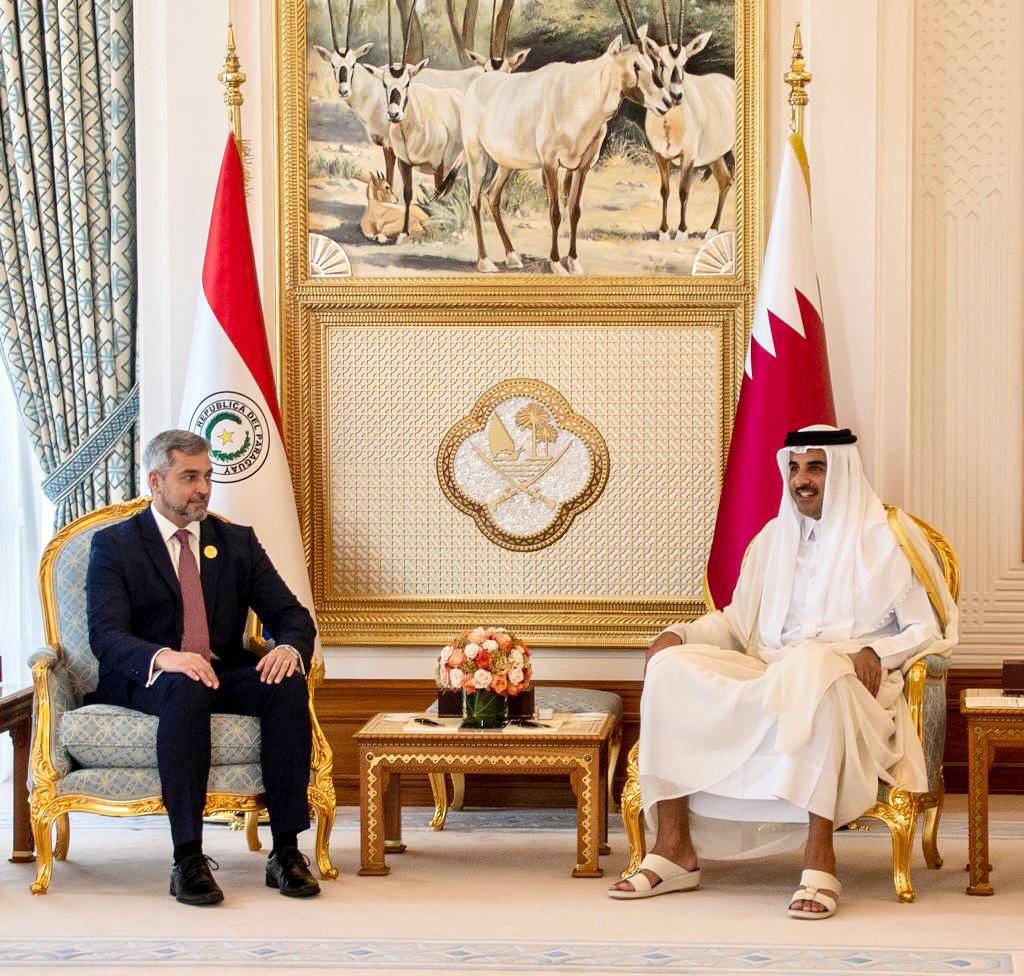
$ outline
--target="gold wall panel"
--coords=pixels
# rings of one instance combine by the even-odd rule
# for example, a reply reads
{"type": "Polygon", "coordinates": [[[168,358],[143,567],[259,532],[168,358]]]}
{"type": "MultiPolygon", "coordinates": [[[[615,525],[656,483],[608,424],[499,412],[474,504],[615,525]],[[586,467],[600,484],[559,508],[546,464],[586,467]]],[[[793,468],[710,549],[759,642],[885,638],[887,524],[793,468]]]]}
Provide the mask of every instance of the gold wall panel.
{"type": "Polygon", "coordinates": [[[433,644],[470,621],[491,620],[515,627],[532,645],[639,646],[664,624],[702,611],[702,582],[739,380],[746,325],[752,316],[764,237],[762,0],[735,0],[736,127],[735,153],[735,250],[714,275],[466,275],[459,277],[316,277],[310,271],[307,108],[309,55],[306,0],[279,0],[276,4],[280,279],[278,303],[282,399],[285,429],[322,638],[326,644],[433,644]],[[537,551],[511,552],[486,540],[469,517],[446,500],[437,479],[436,457],[442,439],[487,389],[516,377],[548,383],[600,432],[609,449],[609,476],[604,492],[555,543],[537,551]]]}

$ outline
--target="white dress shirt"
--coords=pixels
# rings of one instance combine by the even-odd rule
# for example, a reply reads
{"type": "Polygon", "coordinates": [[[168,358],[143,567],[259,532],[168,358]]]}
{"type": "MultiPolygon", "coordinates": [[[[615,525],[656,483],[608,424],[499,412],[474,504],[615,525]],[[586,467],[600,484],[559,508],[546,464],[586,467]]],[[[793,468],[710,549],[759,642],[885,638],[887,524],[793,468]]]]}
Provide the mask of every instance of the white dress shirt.
{"type": "MultiPolygon", "coordinates": [[[[166,546],[171,563],[176,575],[180,578],[179,564],[182,546],[175,534],[179,531],[178,527],[159,512],[155,505],[151,505],[150,509],[159,532],[166,546]]],[[[189,532],[189,543],[198,571],[201,576],[200,541],[200,523],[192,520],[184,528],[189,532]]],[[[164,650],[174,650],[171,648],[162,648],[152,657],[146,687],[151,686],[163,671],[156,664],[156,658],[164,650]]],[[[295,655],[301,673],[306,674],[300,653],[290,645],[278,645],[289,650],[295,655]]],[[[211,651],[212,660],[217,660],[217,655],[211,651]]]]}

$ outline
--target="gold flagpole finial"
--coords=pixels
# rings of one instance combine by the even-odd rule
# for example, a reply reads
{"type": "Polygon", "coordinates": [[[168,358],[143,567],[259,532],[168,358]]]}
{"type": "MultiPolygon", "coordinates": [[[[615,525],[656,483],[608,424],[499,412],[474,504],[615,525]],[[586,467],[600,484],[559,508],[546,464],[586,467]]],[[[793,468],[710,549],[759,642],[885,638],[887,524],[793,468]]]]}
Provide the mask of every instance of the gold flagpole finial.
{"type": "Polygon", "coordinates": [[[251,147],[248,140],[243,140],[241,134],[241,107],[244,101],[240,86],[246,81],[246,76],[241,70],[240,60],[237,55],[234,36],[233,23],[229,21],[227,31],[227,48],[222,72],[218,75],[218,79],[224,86],[224,103],[228,106],[231,128],[242,163],[245,191],[247,198],[251,191],[251,147]]]}
{"type": "Polygon", "coordinates": [[[810,100],[805,87],[812,81],[812,76],[806,69],[806,63],[803,56],[803,49],[800,23],[796,21],[793,45],[793,53],[790,69],[784,76],[785,83],[789,85],[791,89],[788,100],[791,108],[790,127],[791,131],[803,137],[804,109],[810,100]]]}
{"type": "Polygon", "coordinates": [[[225,86],[224,102],[229,108],[231,128],[241,152],[241,109],[244,99],[240,89],[247,76],[241,71],[240,62],[236,52],[233,24],[229,21],[227,31],[227,49],[222,71],[218,76],[218,80],[225,86]]]}

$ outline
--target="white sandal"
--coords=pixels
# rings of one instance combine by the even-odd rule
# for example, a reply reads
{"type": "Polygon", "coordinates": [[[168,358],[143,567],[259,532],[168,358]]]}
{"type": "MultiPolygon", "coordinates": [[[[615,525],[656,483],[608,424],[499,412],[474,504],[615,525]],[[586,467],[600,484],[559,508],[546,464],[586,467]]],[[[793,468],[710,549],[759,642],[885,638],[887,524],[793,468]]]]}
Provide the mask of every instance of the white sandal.
{"type": "Polygon", "coordinates": [[[825,919],[834,915],[838,905],[837,900],[823,891],[834,891],[838,897],[843,887],[837,877],[825,872],[806,868],[801,875],[801,887],[794,892],[789,904],[799,901],[810,901],[825,908],[825,912],[818,912],[788,908],[789,917],[800,919],[825,919]]]}
{"type": "Polygon", "coordinates": [[[653,853],[649,853],[645,856],[637,870],[622,880],[631,881],[635,890],[609,889],[607,893],[611,898],[622,899],[646,898],[674,892],[695,890],[700,884],[700,868],[688,871],[672,861],[653,853]],[[654,887],[642,870],[649,870],[662,880],[654,887]]]}

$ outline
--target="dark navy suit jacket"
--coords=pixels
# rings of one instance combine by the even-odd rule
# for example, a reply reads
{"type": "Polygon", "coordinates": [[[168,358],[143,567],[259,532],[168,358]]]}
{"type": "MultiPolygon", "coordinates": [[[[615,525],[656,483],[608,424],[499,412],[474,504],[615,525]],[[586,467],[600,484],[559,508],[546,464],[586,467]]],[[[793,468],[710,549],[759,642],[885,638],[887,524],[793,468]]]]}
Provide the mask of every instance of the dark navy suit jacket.
{"type": "MultiPolygon", "coordinates": [[[[183,627],[183,605],[180,586],[166,546],[149,507],[136,516],[96,532],[92,539],[86,584],[90,646],[99,663],[99,685],[92,700],[122,699],[131,683],[145,685],[153,656],[162,648],[180,649],[183,627]]],[[[200,574],[212,648],[218,669],[256,664],[256,657],[241,645],[248,611],[251,607],[276,643],[294,646],[309,670],[316,631],[311,615],[286,586],[250,527],[227,523],[211,515],[200,524],[200,574]]]]}

